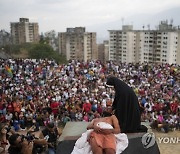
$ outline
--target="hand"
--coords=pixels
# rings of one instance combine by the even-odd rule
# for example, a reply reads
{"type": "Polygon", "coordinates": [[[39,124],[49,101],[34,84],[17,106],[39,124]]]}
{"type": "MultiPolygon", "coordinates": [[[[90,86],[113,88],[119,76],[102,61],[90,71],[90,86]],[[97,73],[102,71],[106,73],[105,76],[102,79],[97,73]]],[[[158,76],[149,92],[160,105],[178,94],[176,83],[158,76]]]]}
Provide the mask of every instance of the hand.
{"type": "Polygon", "coordinates": [[[34,143],[33,142],[29,142],[28,145],[28,149],[30,150],[34,149],[33,148],[34,143]]]}
{"type": "Polygon", "coordinates": [[[52,143],[48,143],[48,145],[52,148],[54,148],[54,145],[52,143]]]}
{"type": "Polygon", "coordinates": [[[94,127],[94,131],[98,133],[101,133],[102,129],[99,127],[95,125],[94,127]]]}
{"type": "Polygon", "coordinates": [[[7,131],[4,127],[1,131],[1,132],[3,135],[7,133],[7,131]]]}
{"type": "Polygon", "coordinates": [[[32,154],[33,146],[34,143],[33,142],[29,142],[26,140],[25,139],[22,143],[22,151],[21,149],[22,154],[32,154]]]}

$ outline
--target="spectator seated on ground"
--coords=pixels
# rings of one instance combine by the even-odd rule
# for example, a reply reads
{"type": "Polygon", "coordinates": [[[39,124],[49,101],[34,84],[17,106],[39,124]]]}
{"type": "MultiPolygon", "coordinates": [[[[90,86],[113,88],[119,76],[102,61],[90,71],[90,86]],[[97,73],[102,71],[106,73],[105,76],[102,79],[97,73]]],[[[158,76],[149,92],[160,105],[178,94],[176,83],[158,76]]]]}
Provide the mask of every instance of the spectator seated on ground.
{"type": "Polygon", "coordinates": [[[169,131],[169,128],[167,124],[168,123],[163,122],[165,123],[158,123],[158,121],[156,120],[154,121],[152,121],[154,122],[150,125],[152,129],[156,129],[158,131],[162,131],[166,133],[170,132],[169,131]]]}
{"type": "Polygon", "coordinates": [[[39,136],[40,136],[41,139],[46,139],[46,140],[48,143],[48,154],[55,154],[56,152],[57,140],[59,136],[60,135],[61,135],[58,131],[56,125],[55,127],[54,123],[50,122],[51,123],[48,123],[46,127],[41,131],[39,136]]]}
{"type": "Polygon", "coordinates": [[[172,130],[170,131],[174,130],[175,126],[175,122],[170,115],[167,120],[166,121],[166,122],[168,126],[169,130],[172,130]]]}

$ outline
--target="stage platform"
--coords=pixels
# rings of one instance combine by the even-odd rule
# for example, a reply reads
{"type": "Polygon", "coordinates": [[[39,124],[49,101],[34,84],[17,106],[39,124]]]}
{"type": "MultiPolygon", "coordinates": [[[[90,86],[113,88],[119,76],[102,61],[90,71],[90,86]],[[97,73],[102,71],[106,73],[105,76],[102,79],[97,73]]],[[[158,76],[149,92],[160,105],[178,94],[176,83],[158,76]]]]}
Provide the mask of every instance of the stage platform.
{"type": "MultiPolygon", "coordinates": [[[[59,143],[57,149],[57,154],[71,154],[72,151],[76,141],[81,135],[81,134],[85,132],[88,124],[90,123],[86,122],[68,122],[63,130],[61,137],[59,139],[59,143]]],[[[129,144],[128,146],[122,154],[160,154],[160,152],[157,143],[155,143],[152,147],[145,149],[147,148],[144,148],[142,143],[141,140],[144,133],[128,133],[127,136],[128,136],[129,144]]]]}

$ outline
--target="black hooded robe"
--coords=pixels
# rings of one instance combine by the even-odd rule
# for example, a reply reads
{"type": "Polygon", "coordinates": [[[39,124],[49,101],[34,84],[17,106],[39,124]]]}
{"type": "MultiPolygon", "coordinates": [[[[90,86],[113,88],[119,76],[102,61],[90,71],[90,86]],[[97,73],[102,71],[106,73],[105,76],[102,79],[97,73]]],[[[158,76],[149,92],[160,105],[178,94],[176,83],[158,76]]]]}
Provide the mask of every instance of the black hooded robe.
{"type": "Polygon", "coordinates": [[[138,99],[135,93],[131,87],[130,87],[124,82],[115,77],[109,77],[107,81],[107,85],[109,85],[114,86],[115,90],[115,96],[113,104],[113,109],[115,109],[115,114],[119,122],[120,128],[121,128],[121,132],[128,133],[139,132],[140,130],[140,124],[141,122],[140,117],[141,119],[140,111],[140,107],[138,101],[138,99]]]}

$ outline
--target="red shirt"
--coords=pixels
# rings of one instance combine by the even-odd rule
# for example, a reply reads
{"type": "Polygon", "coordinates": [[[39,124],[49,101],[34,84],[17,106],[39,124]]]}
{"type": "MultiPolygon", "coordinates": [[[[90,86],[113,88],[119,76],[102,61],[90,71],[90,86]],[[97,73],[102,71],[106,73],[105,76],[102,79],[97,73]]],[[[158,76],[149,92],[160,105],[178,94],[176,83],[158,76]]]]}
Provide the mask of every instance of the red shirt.
{"type": "Polygon", "coordinates": [[[0,120],[1,123],[5,122],[5,116],[1,115],[0,120]]]}
{"type": "Polygon", "coordinates": [[[21,110],[20,103],[16,102],[13,102],[13,106],[14,112],[16,112],[20,113],[21,110]]]}
{"type": "Polygon", "coordinates": [[[102,114],[103,111],[101,107],[99,105],[97,108],[97,112],[100,114],[102,114]]]}
{"type": "Polygon", "coordinates": [[[91,106],[93,106],[89,103],[84,103],[83,106],[84,112],[89,113],[87,112],[91,111],[91,106]]]}
{"type": "Polygon", "coordinates": [[[178,106],[177,102],[174,102],[170,104],[171,111],[174,113],[176,113],[178,108],[178,106]]]}
{"type": "Polygon", "coordinates": [[[50,106],[52,110],[53,114],[58,114],[59,110],[59,103],[57,102],[52,102],[50,106]]]}
{"type": "Polygon", "coordinates": [[[138,93],[142,96],[146,95],[145,94],[145,90],[143,89],[139,89],[138,93]]]}
{"type": "Polygon", "coordinates": [[[11,103],[9,103],[7,107],[7,111],[10,111],[8,112],[13,113],[13,107],[11,103]]]}
{"type": "Polygon", "coordinates": [[[32,110],[35,110],[35,105],[32,103],[30,103],[30,106],[32,110]]]}
{"type": "Polygon", "coordinates": [[[160,103],[158,103],[160,104],[156,103],[153,108],[155,111],[161,111],[163,109],[164,105],[160,103]]]}

